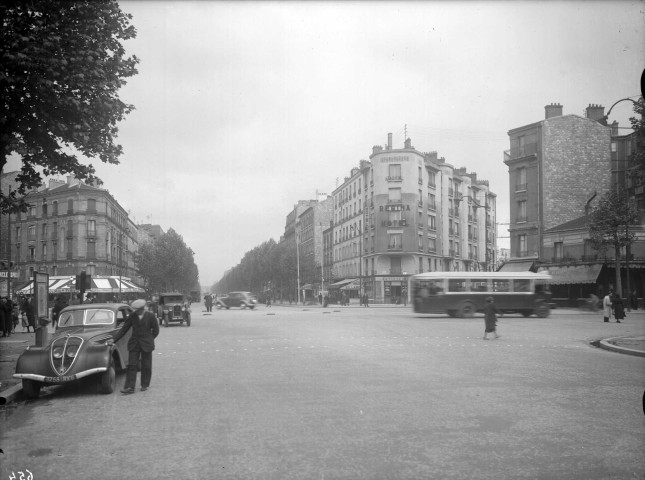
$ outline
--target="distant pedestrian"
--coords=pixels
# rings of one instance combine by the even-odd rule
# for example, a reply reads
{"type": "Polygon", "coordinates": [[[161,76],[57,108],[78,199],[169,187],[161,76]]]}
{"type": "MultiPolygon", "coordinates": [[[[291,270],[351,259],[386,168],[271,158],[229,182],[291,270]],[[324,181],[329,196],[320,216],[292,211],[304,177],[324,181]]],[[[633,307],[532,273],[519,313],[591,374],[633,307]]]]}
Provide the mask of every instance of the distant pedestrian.
{"type": "Polygon", "coordinates": [[[364,293],[363,298],[363,303],[364,307],[369,307],[369,301],[368,294],[366,293],[364,293]]]}
{"type": "Polygon", "coordinates": [[[56,297],[54,306],[52,310],[52,324],[54,328],[56,328],[61,310],[67,306],[67,303],[64,298],[59,296],[60,297],[56,297]]]}
{"type": "Polygon", "coordinates": [[[152,313],[145,311],[146,302],[143,298],[133,301],[131,306],[134,311],[129,316],[121,328],[114,337],[112,341],[115,343],[126,334],[129,329],[132,328],[132,334],[128,342],[127,346],[129,353],[127,368],[125,386],[120,392],[124,394],[132,394],[136,385],[137,370],[140,364],[141,370],[141,391],[146,391],[150,384],[152,372],[152,352],[155,347],[154,339],[159,335],[159,326],[156,318],[152,313]]]}
{"type": "Polygon", "coordinates": [[[630,303],[631,307],[633,310],[637,310],[638,308],[638,296],[636,290],[637,289],[634,289],[631,294],[630,299],[630,303]]]}
{"type": "Polygon", "coordinates": [[[211,294],[208,294],[204,296],[206,311],[208,312],[212,312],[213,300],[213,298],[211,294]]]}
{"type": "Polygon", "coordinates": [[[11,335],[12,327],[12,316],[11,307],[9,303],[8,299],[4,297],[0,299],[0,325],[2,329],[2,336],[7,337],[11,335]]]}
{"type": "Polygon", "coordinates": [[[614,291],[610,289],[603,299],[603,312],[604,322],[609,322],[610,319],[612,314],[612,302],[611,298],[614,291]]]}
{"type": "Polygon", "coordinates": [[[502,313],[495,307],[493,297],[488,297],[484,308],[485,320],[485,332],[483,338],[484,340],[488,340],[488,334],[493,333],[496,339],[501,337],[497,333],[496,329],[497,323],[497,315],[502,316],[502,313]]]}
{"type": "Polygon", "coordinates": [[[25,312],[27,319],[27,333],[31,333],[29,331],[30,326],[32,328],[35,334],[36,320],[35,311],[35,307],[33,303],[33,298],[31,299],[25,299],[23,305],[23,311],[25,312]]]}
{"type": "Polygon", "coordinates": [[[620,323],[625,317],[624,303],[621,297],[618,293],[615,293],[612,299],[612,307],[615,320],[616,318],[616,323],[620,323]]]}

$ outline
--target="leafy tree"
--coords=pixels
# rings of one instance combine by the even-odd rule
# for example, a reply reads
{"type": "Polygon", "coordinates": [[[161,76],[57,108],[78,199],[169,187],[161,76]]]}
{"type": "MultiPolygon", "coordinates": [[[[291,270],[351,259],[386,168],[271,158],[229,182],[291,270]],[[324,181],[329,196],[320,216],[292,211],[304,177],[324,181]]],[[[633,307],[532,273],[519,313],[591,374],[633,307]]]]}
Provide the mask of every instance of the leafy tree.
{"type": "Polygon", "coordinates": [[[595,248],[602,251],[609,247],[613,247],[615,252],[616,292],[622,295],[621,274],[620,270],[621,248],[631,245],[635,239],[634,229],[630,230],[630,226],[637,224],[639,214],[637,209],[623,192],[610,191],[602,197],[590,215],[589,230],[591,240],[595,248]]]}
{"type": "Polygon", "coordinates": [[[5,1],[0,4],[0,40],[0,84],[3,100],[3,112],[0,121],[0,173],[11,154],[21,156],[22,166],[17,179],[18,191],[0,192],[0,213],[14,212],[26,208],[23,197],[27,191],[42,184],[42,177],[37,168],[42,169],[42,175],[71,174],[80,179],[99,183],[93,166],[80,163],[78,156],[97,157],[103,162],[117,164],[123,147],[113,142],[118,130],[117,125],[134,107],[121,101],[117,94],[127,78],[136,74],[137,56],[126,57],[121,42],[136,37],[136,30],[130,23],[131,15],[123,13],[115,0],[32,0],[28,1],[5,1]]]}
{"type": "Polygon", "coordinates": [[[630,118],[631,125],[635,133],[635,148],[630,158],[630,162],[633,167],[631,171],[631,175],[635,185],[640,186],[645,185],[645,120],[643,116],[645,113],[645,101],[643,97],[641,97],[634,103],[634,112],[640,116],[630,118]]]}
{"type": "Polygon", "coordinates": [[[183,239],[173,228],[152,243],[147,243],[140,246],[137,261],[137,267],[140,275],[145,281],[149,290],[154,292],[169,291],[177,291],[183,293],[189,293],[199,282],[198,268],[194,262],[194,252],[187,247],[183,239]]]}

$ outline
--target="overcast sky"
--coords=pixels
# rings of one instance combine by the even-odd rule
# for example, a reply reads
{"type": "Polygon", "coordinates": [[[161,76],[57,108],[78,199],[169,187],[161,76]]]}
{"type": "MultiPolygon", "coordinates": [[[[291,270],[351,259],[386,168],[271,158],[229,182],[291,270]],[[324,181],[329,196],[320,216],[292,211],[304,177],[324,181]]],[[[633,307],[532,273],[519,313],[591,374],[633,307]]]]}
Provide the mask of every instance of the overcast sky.
{"type": "MultiPolygon", "coordinates": [[[[478,173],[498,196],[499,237],[507,237],[509,182],[502,152],[509,148],[507,130],[544,119],[544,106],[555,101],[563,105],[564,113],[582,115],[590,103],[602,104],[607,110],[618,99],[640,95],[640,76],[645,63],[643,2],[351,2],[120,2],[122,9],[131,14],[139,35],[125,47],[140,58],[139,73],[122,89],[121,98],[137,108],[120,125],[119,141],[126,150],[118,167],[92,161],[107,188],[137,223],[158,223],[166,231],[173,227],[194,251],[202,285],[209,286],[240,261],[245,252],[271,238],[278,240],[284,229],[286,216],[298,200],[314,198],[317,191],[329,194],[359,161],[369,157],[373,145],[384,145],[392,131],[394,148],[403,148],[404,127],[418,151],[437,151],[448,163],[478,173]]],[[[628,128],[632,105],[625,101],[614,109],[610,118],[628,128]]],[[[500,238],[499,246],[508,246],[508,238],[500,238]]]]}

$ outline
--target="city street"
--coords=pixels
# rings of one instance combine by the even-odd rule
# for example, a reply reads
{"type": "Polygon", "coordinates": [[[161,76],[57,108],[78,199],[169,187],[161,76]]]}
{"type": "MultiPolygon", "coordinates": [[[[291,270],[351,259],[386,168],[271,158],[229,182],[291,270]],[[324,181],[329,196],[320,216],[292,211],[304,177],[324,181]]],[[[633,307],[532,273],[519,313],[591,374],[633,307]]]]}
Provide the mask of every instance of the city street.
{"type": "MultiPolygon", "coordinates": [[[[177,325],[161,329],[154,355],[151,389],[128,396],[97,394],[90,384],[45,388],[39,399],[3,406],[0,447],[3,451],[0,479],[29,469],[35,480],[77,478],[106,479],[414,479],[628,479],[645,478],[645,420],[642,401],[645,384],[645,359],[591,347],[592,341],[613,336],[645,334],[645,313],[631,313],[624,324],[603,323],[601,314],[554,311],[548,319],[505,316],[499,320],[500,339],[483,341],[484,320],[481,315],[468,319],[415,315],[409,308],[311,307],[260,306],[255,310],[218,310],[206,315],[200,305],[193,305],[192,327],[177,325]]],[[[118,375],[119,390],[126,376],[118,375]]]]}

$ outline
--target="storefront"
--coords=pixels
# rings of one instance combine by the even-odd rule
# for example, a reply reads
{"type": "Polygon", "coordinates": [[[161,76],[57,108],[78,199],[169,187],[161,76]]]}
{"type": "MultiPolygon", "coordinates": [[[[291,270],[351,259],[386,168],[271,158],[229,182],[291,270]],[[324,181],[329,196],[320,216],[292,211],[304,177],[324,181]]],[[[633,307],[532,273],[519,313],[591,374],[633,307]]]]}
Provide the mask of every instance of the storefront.
{"type": "Polygon", "coordinates": [[[371,300],[375,303],[398,304],[407,304],[408,298],[408,286],[409,276],[402,275],[398,276],[387,275],[389,276],[377,276],[371,277],[366,280],[366,286],[368,286],[372,293],[368,292],[371,300]]]}

